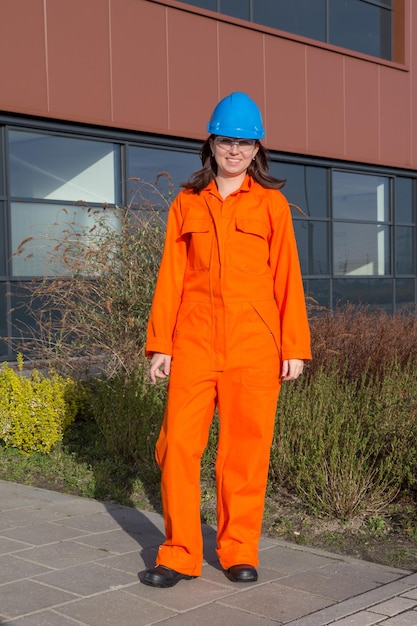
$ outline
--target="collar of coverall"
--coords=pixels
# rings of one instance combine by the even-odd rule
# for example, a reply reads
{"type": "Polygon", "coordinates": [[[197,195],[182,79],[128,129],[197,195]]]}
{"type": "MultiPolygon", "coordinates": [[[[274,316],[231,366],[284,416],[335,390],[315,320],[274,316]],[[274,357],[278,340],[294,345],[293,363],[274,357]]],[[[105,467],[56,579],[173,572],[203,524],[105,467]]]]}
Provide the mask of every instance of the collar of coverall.
{"type": "MultiPolygon", "coordinates": [[[[244,180],[242,183],[241,187],[231,194],[232,195],[241,192],[249,192],[253,184],[253,178],[247,173],[244,180]]],[[[205,189],[204,191],[208,193],[217,193],[218,189],[214,178],[205,189]]]]}

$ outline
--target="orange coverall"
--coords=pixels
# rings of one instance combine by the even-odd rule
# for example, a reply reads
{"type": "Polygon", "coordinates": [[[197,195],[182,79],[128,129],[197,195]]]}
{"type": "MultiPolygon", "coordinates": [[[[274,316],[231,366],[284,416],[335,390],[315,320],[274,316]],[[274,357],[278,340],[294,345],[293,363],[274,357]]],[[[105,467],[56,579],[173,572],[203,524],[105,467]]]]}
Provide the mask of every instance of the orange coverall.
{"type": "Polygon", "coordinates": [[[197,195],[185,190],[179,193],[169,211],[165,246],[149,321],[146,351],[148,355],[157,352],[172,355],[168,397],[164,420],[156,448],[157,461],[162,471],[161,488],[166,536],[166,540],[159,550],[156,562],[188,575],[201,575],[203,552],[200,512],[200,458],[207,444],[209,428],[216,404],[219,412],[220,428],[216,465],[217,495],[217,554],[224,570],[236,564],[258,565],[258,546],[261,530],[270,453],[280,382],[282,359],[311,359],[309,330],[299,263],[290,210],[285,197],[278,191],[264,188],[247,175],[240,189],[223,200],[214,181],[197,195]]]}

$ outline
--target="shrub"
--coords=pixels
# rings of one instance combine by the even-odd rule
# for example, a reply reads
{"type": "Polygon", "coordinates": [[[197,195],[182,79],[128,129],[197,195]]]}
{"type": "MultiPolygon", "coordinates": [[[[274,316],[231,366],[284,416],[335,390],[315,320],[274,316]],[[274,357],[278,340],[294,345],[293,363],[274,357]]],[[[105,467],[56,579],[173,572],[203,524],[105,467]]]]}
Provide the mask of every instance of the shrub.
{"type": "Polygon", "coordinates": [[[18,373],[11,368],[4,362],[0,371],[0,439],[6,447],[14,447],[27,454],[35,452],[49,452],[62,438],[65,431],[75,418],[81,401],[81,392],[78,385],[70,378],[65,378],[51,371],[47,377],[34,369],[29,378],[22,375],[23,365],[23,356],[18,355],[18,373]]]}
{"type": "Polygon", "coordinates": [[[310,319],[313,359],[306,369],[306,374],[313,377],[320,368],[332,373],[335,363],[339,372],[352,379],[360,379],[365,372],[368,376],[375,376],[384,371],[388,372],[390,366],[394,361],[404,368],[411,358],[417,361],[417,316],[408,312],[400,312],[389,314],[382,310],[372,310],[367,306],[341,305],[334,311],[323,311],[316,315],[312,315],[310,319]]]}
{"type": "MultiPolygon", "coordinates": [[[[136,202],[125,208],[107,208],[99,210],[84,209],[83,225],[72,221],[65,224],[60,236],[49,238],[48,245],[50,252],[46,274],[57,277],[53,279],[44,278],[22,286],[28,300],[27,307],[36,327],[29,340],[25,330],[21,348],[33,358],[45,359],[59,371],[75,373],[82,366],[88,373],[92,362],[95,370],[111,376],[117,372],[129,372],[136,368],[142,358],[147,322],[162,251],[165,228],[164,214],[167,209],[167,201],[154,186],[142,183],[142,200],[138,190],[136,202]]],[[[19,246],[19,254],[30,256],[30,246],[39,244],[28,239],[19,246]]]]}
{"type": "Polygon", "coordinates": [[[166,390],[163,384],[153,385],[148,378],[147,369],[143,364],[126,374],[118,373],[111,377],[95,380],[90,383],[91,394],[90,398],[92,414],[97,425],[104,437],[110,454],[137,468],[143,479],[149,482],[159,479],[158,470],[155,458],[155,444],[162,423],[166,390]]]}
{"type": "Polygon", "coordinates": [[[360,513],[378,511],[392,501],[401,489],[414,484],[415,479],[417,442],[417,368],[411,360],[404,368],[394,362],[378,376],[365,373],[357,380],[350,378],[334,364],[332,369],[320,366],[314,376],[291,385],[284,384],[278,406],[275,433],[271,456],[270,479],[273,485],[286,487],[299,495],[314,510],[342,519],[349,519],[360,513]]]}

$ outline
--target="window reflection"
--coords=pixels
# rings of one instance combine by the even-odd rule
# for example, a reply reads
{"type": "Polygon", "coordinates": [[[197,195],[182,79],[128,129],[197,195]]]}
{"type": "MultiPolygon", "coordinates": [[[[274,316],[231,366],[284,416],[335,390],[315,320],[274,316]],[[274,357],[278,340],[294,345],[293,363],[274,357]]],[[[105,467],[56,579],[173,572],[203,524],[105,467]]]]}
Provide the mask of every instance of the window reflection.
{"type": "MultiPolygon", "coordinates": [[[[12,273],[13,277],[48,276],[53,276],[65,274],[65,267],[56,263],[55,247],[64,244],[72,237],[76,238],[81,232],[85,234],[102,220],[110,227],[119,228],[113,211],[98,210],[90,210],[86,207],[69,205],[65,208],[61,205],[17,202],[12,202],[11,209],[12,266],[12,273]],[[22,246],[23,241],[27,242],[22,246]]],[[[92,232],[90,243],[94,239],[94,229],[92,232]]],[[[60,259],[62,253],[58,253],[60,259]]]]}
{"type": "Polygon", "coordinates": [[[333,225],[333,270],[335,275],[376,275],[381,276],[391,273],[390,260],[390,227],[383,223],[389,221],[390,211],[389,182],[388,177],[334,171],[332,180],[333,214],[335,221],[333,225]],[[365,222],[374,222],[374,224],[364,223],[365,222]]]}
{"type": "Polygon", "coordinates": [[[366,224],[357,224],[337,222],[333,225],[334,275],[375,275],[382,276],[390,273],[389,236],[389,226],[366,224]]]}
{"type": "Polygon", "coordinates": [[[389,179],[385,177],[334,171],[332,180],[333,182],[333,217],[339,219],[348,219],[358,221],[372,221],[383,222],[389,220],[389,179]]]}
{"type": "Polygon", "coordinates": [[[11,195],[15,197],[70,201],[82,201],[100,203],[115,203],[119,202],[120,174],[119,166],[120,160],[118,146],[112,143],[13,130],[9,134],[9,155],[11,195]]]}

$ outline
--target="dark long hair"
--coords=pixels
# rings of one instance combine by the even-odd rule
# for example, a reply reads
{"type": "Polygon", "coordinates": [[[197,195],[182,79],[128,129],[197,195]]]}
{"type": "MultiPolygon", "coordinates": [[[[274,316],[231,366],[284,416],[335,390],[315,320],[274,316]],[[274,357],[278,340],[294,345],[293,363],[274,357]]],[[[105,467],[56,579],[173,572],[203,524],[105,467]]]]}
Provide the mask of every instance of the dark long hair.
{"type": "MultiPolygon", "coordinates": [[[[210,140],[215,138],[215,135],[211,135],[204,143],[200,151],[200,156],[202,164],[202,168],[193,173],[187,182],[181,184],[182,187],[197,194],[209,184],[217,174],[217,164],[214,158],[210,144],[210,140]]],[[[251,162],[247,171],[252,178],[263,187],[273,189],[279,189],[283,187],[286,181],[278,179],[269,174],[269,160],[267,150],[257,141],[258,151],[255,157],[251,162]]]]}

